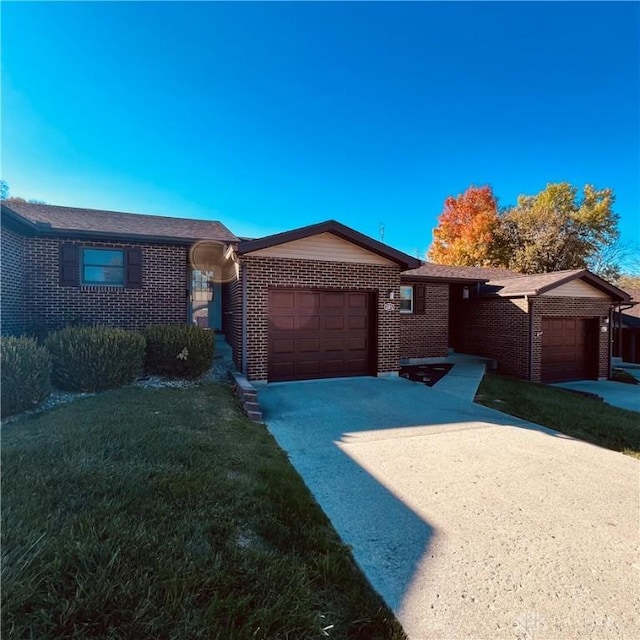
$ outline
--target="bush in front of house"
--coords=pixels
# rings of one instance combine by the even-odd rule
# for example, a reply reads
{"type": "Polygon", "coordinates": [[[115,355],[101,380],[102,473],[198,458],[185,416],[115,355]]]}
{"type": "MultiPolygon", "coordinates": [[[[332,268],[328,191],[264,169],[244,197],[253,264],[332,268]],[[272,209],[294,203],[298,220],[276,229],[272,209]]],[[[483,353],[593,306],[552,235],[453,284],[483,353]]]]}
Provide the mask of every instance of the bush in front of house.
{"type": "Polygon", "coordinates": [[[31,338],[6,336],[2,338],[0,349],[0,381],[1,397],[0,413],[3,418],[10,415],[36,407],[41,401],[49,395],[51,388],[50,374],[51,370],[51,360],[48,351],[37,344],[36,340],[31,338]]]}
{"type": "Polygon", "coordinates": [[[63,390],[91,392],[123,386],[133,381],[143,370],[145,347],[144,337],[138,332],[106,327],[70,327],[50,334],[44,343],[52,356],[52,381],[55,387],[63,390]]]}
{"type": "Polygon", "coordinates": [[[145,363],[147,372],[166,376],[192,379],[200,376],[211,368],[214,354],[214,332],[192,325],[151,325],[145,329],[146,347],[146,359],[145,363]]]}

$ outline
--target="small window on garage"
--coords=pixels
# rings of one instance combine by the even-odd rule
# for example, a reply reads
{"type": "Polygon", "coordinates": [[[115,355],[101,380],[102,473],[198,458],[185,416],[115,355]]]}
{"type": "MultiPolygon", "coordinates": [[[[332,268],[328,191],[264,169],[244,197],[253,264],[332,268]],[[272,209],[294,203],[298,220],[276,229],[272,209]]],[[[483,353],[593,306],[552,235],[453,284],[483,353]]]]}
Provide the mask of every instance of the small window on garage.
{"type": "Polygon", "coordinates": [[[400,313],[413,313],[414,309],[414,291],[413,286],[400,286],[400,313]]]}
{"type": "Polygon", "coordinates": [[[82,248],[82,263],[81,281],[83,285],[114,286],[124,286],[125,282],[125,251],[118,249],[108,249],[82,248]]]}

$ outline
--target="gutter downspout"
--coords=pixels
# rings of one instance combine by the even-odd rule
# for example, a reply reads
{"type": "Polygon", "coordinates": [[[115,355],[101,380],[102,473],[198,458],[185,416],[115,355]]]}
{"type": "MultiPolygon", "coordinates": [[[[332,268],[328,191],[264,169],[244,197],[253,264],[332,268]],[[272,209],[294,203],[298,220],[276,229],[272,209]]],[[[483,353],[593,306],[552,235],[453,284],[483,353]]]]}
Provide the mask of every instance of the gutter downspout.
{"type": "Polygon", "coordinates": [[[528,304],[529,318],[529,381],[533,381],[533,374],[534,370],[533,363],[534,339],[534,334],[533,330],[534,326],[533,307],[533,300],[527,296],[525,296],[525,300],[526,300],[528,304]]]}
{"type": "Polygon", "coordinates": [[[241,355],[242,364],[241,369],[242,373],[246,378],[247,370],[247,288],[246,265],[241,262],[240,267],[242,298],[242,315],[241,326],[242,330],[241,334],[242,338],[241,355]]]}

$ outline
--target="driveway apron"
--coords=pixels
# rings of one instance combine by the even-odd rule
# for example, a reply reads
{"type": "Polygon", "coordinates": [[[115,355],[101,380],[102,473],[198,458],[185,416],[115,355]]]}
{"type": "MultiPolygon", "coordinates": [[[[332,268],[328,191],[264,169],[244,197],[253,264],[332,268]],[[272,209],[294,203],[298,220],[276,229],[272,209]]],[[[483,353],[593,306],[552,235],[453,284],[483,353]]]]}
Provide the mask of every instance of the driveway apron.
{"type": "Polygon", "coordinates": [[[355,378],[262,385],[258,389],[267,427],[286,452],[372,584],[396,614],[411,639],[496,638],[628,638],[640,636],[638,589],[640,576],[638,516],[640,512],[639,461],[474,404],[454,395],[401,379],[355,378]]]}

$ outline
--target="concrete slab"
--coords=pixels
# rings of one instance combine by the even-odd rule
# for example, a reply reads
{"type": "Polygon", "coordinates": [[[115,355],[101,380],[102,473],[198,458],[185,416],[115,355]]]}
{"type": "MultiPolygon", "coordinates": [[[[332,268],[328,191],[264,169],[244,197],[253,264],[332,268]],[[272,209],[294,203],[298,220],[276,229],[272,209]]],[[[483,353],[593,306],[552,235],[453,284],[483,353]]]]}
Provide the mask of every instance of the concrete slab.
{"type": "Polygon", "coordinates": [[[611,381],[584,380],[580,381],[557,383],[551,385],[570,390],[593,393],[599,396],[607,403],[614,406],[633,411],[640,412],[640,386],[611,381]]]}
{"type": "Polygon", "coordinates": [[[474,400],[478,388],[486,370],[486,362],[484,359],[468,357],[459,357],[453,361],[453,368],[441,379],[434,386],[438,391],[448,393],[469,402],[474,400]]]}
{"type": "Polygon", "coordinates": [[[373,585],[395,612],[412,640],[467,638],[636,638],[640,623],[637,593],[640,571],[637,553],[640,463],[636,460],[564,436],[422,385],[401,379],[360,378],[260,386],[259,395],[268,428],[283,447],[373,585]]]}

